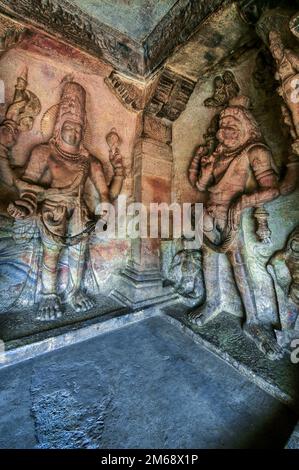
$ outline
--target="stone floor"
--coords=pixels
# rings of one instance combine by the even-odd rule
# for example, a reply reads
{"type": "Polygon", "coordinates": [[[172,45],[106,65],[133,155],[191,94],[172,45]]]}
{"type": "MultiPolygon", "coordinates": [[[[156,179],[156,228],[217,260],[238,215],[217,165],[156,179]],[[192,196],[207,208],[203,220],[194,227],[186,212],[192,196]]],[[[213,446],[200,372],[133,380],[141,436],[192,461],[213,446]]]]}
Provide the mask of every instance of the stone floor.
{"type": "Polygon", "coordinates": [[[113,316],[126,310],[122,305],[111,297],[103,295],[99,295],[94,298],[96,306],[87,312],[81,313],[77,313],[69,306],[63,306],[64,311],[62,317],[53,321],[36,321],[37,311],[37,307],[23,308],[17,311],[10,311],[0,314],[0,337],[6,342],[14,342],[14,348],[26,342],[26,338],[30,337],[29,342],[33,340],[37,341],[41,338],[49,337],[61,333],[63,326],[67,330],[74,327],[75,328],[83,322],[85,323],[89,320],[96,319],[95,321],[99,321],[99,317],[105,315],[113,316]]]}
{"type": "Polygon", "coordinates": [[[96,337],[0,370],[0,448],[272,448],[283,448],[290,437],[298,417],[285,406],[260,389],[220,359],[197,344],[163,316],[156,316],[96,337]]]}
{"type": "Polygon", "coordinates": [[[283,358],[278,361],[269,361],[264,354],[261,353],[251,340],[244,335],[240,319],[223,311],[215,318],[202,327],[192,326],[187,320],[186,311],[186,307],[178,302],[174,305],[170,305],[165,307],[161,306],[161,312],[167,315],[168,320],[176,324],[178,322],[181,329],[191,335],[195,341],[204,346],[225,360],[259,386],[272,395],[295,410],[299,415],[299,369],[298,364],[292,364],[290,357],[290,353],[286,352],[283,358]]]}

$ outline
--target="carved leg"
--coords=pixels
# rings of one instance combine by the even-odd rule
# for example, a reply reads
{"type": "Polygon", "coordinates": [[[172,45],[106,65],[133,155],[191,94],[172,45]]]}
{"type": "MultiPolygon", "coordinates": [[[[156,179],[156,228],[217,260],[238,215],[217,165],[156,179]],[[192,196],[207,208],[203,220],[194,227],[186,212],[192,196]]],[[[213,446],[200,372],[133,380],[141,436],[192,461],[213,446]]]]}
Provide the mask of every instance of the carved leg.
{"type": "Polygon", "coordinates": [[[57,245],[53,244],[49,245],[45,242],[43,245],[43,253],[42,276],[42,289],[41,300],[39,306],[37,319],[44,321],[54,320],[62,316],[60,297],[56,294],[57,274],[57,269],[61,248],[57,245]]]}
{"type": "Polygon", "coordinates": [[[222,310],[221,305],[220,293],[217,289],[217,286],[219,278],[219,254],[214,252],[207,247],[203,247],[202,251],[203,255],[203,268],[206,293],[206,299],[205,304],[188,314],[188,322],[197,326],[202,326],[217,316],[220,312],[222,310]]]}
{"type": "Polygon", "coordinates": [[[85,293],[81,289],[81,285],[84,273],[85,266],[86,262],[86,254],[88,246],[88,242],[84,240],[79,243],[75,246],[69,247],[69,267],[70,271],[69,276],[69,283],[67,291],[68,293],[66,297],[67,301],[76,312],[84,312],[89,310],[94,307],[94,303],[92,299],[85,293]]]}
{"type": "MultiPolygon", "coordinates": [[[[192,312],[188,314],[188,322],[197,326],[202,326],[217,316],[222,310],[220,290],[216,288],[219,281],[219,254],[214,252],[206,246],[202,246],[203,262],[203,268],[206,293],[206,300],[204,305],[192,312]]],[[[215,222],[213,218],[205,212],[203,221],[204,233],[213,243],[219,243],[220,239],[220,232],[215,227],[215,222]]]]}
{"type": "Polygon", "coordinates": [[[246,265],[242,252],[242,248],[239,243],[235,248],[235,249],[227,253],[230,262],[232,266],[236,283],[246,314],[246,320],[243,329],[244,333],[255,343],[259,350],[271,360],[281,359],[284,353],[277,343],[274,331],[271,325],[265,325],[258,319],[257,310],[250,273],[246,265]]]}

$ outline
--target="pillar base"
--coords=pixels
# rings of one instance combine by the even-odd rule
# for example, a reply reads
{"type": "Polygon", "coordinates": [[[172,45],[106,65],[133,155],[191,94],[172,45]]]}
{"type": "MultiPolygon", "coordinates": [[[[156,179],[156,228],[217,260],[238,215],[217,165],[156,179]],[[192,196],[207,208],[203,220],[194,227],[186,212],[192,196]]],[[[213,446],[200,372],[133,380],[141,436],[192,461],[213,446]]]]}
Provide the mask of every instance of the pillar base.
{"type": "Polygon", "coordinates": [[[131,261],[122,273],[121,271],[118,287],[111,292],[111,296],[124,305],[130,307],[134,310],[158,304],[176,300],[178,297],[171,286],[163,287],[161,275],[159,270],[155,268],[151,268],[141,269],[138,265],[131,261]]]}

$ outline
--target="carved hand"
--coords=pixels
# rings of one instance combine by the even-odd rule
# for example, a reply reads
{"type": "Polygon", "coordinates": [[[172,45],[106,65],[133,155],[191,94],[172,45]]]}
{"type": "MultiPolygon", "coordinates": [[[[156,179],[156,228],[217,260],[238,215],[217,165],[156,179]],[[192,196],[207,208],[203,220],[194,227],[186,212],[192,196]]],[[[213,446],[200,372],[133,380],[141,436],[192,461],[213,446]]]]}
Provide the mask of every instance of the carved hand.
{"type": "Polygon", "coordinates": [[[203,155],[200,160],[201,166],[204,169],[209,169],[213,164],[213,160],[210,155],[203,155]]]}
{"type": "Polygon", "coordinates": [[[24,109],[27,103],[26,100],[21,100],[10,105],[7,111],[6,115],[6,119],[13,121],[17,123],[19,119],[19,115],[24,109]]]}

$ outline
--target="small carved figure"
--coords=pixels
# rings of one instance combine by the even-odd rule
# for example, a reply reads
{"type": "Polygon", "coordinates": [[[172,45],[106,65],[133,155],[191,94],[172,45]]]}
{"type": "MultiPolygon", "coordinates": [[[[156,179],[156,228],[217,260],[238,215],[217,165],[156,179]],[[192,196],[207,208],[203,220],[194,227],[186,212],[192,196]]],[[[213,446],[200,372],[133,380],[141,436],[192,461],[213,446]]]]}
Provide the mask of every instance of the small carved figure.
{"type": "MultiPolygon", "coordinates": [[[[217,252],[226,253],[232,267],[237,287],[244,306],[246,318],[243,328],[245,333],[255,342],[259,349],[271,359],[278,359],[281,355],[281,351],[277,343],[273,329],[264,325],[259,319],[249,271],[242,253],[243,248],[241,234],[239,228],[242,211],[247,208],[255,207],[270,201],[279,196],[278,181],[278,174],[270,150],[264,143],[257,123],[248,109],[249,99],[241,96],[231,101],[228,107],[220,113],[219,129],[217,133],[218,145],[212,155],[205,152],[198,156],[199,164],[199,169],[196,180],[192,172],[191,184],[201,192],[207,192],[207,202],[205,203],[203,224],[205,245],[217,252]]],[[[200,326],[212,319],[215,314],[215,310],[213,306],[206,305],[189,315],[189,319],[194,324],[200,326]]]]}
{"type": "Polygon", "coordinates": [[[28,81],[28,74],[26,67],[23,72],[18,76],[13,102],[8,108],[5,119],[0,126],[0,181],[10,187],[14,186],[14,175],[10,165],[9,154],[10,149],[16,144],[19,133],[26,131],[31,130],[34,124],[34,120],[41,110],[40,102],[36,95],[27,89],[28,81]]]}
{"type": "Polygon", "coordinates": [[[240,90],[238,85],[232,72],[228,70],[221,76],[216,76],[214,80],[214,95],[204,101],[204,105],[208,107],[222,107],[228,104],[229,100],[237,96],[240,90]]]}
{"type": "Polygon", "coordinates": [[[278,301],[280,320],[282,331],[288,331],[299,330],[299,227],[296,227],[290,235],[284,249],[275,253],[269,261],[267,268],[273,279],[278,301]]]}
{"type": "MultiPolygon", "coordinates": [[[[108,187],[100,161],[91,155],[84,145],[84,134],[86,130],[86,92],[80,84],[73,82],[66,82],[63,87],[53,134],[48,143],[37,145],[31,153],[24,175],[15,181],[21,197],[8,207],[9,214],[16,219],[37,218],[43,247],[42,270],[41,274],[42,290],[38,316],[39,320],[51,320],[62,316],[61,299],[57,292],[59,286],[58,273],[58,262],[63,248],[68,245],[69,255],[69,282],[65,299],[76,312],[83,312],[93,307],[93,301],[80,289],[85,266],[88,234],[92,217],[85,202],[85,187],[91,181],[99,194],[103,203],[115,200],[121,190],[124,176],[121,155],[119,155],[117,133],[113,132],[109,139],[111,146],[110,161],[114,170],[114,175],[108,187]]],[[[99,217],[106,218],[108,213],[102,213],[99,217]]]]}
{"type": "Polygon", "coordinates": [[[277,70],[275,77],[280,83],[280,87],[278,88],[278,92],[283,99],[290,113],[290,119],[286,119],[285,115],[286,113],[286,109],[283,110],[283,114],[286,122],[289,121],[288,123],[293,131],[295,130],[297,140],[299,137],[299,104],[298,93],[296,89],[299,85],[299,56],[291,50],[285,48],[281,39],[280,33],[276,31],[271,31],[269,35],[270,49],[276,62],[277,70]]]}
{"type": "Polygon", "coordinates": [[[256,233],[258,240],[266,244],[270,244],[271,242],[271,231],[268,224],[268,218],[269,214],[263,205],[261,205],[255,209],[253,214],[256,220],[256,233]]]}
{"type": "Polygon", "coordinates": [[[202,254],[200,250],[188,248],[188,238],[183,237],[181,249],[176,252],[172,259],[170,266],[168,279],[172,284],[177,292],[183,297],[194,301],[198,304],[202,304],[205,298],[205,285],[202,270],[202,254]]]}
{"type": "Polygon", "coordinates": [[[233,73],[228,70],[224,72],[223,77],[223,81],[225,86],[227,97],[227,102],[238,95],[240,91],[240,89],[238,83],[237,83],[233,73]]]}

